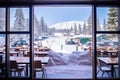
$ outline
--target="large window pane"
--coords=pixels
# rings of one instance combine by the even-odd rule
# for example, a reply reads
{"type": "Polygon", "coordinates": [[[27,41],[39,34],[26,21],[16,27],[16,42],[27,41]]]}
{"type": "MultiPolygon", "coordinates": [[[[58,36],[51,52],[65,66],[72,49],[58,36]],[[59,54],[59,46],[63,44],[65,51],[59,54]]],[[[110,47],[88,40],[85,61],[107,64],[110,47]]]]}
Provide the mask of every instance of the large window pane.
{"type": "Polygon", "coordinates": [[[29,8],[10,8],[10,31],[29,31],[29,8]]]}
{"type": "Polygon", "coordinates": [[[29,34],[10,34],[10,46],[9,57],[10,61],[9,59],[10,67],[9,65],[10,71],[10,76],[14,77],[18,76],[19,77],[29,77],[30,75],[30,65],[29,67],[30,62],[29,59],[30,61],[29,57],[30,53],[29,48],[29,34]]]}
{"type": "MultiPolygon", "coordinates": [[[[79,79],[84,78],[92,78],[92,58],[89,53],[89,48],[92,47],[92,8],[89,6],[75,6],[67,7],[69,6],[61,7],[62,6],[56,7],[45,7],[35,6],[34,9],[34,62],[37,58],[41,59],[44,57],[43,61],[44,60],[47,60],[47,57],[49,57],[48,63],[46,65],[44,62],[44,66],[47,72],[47,78],[75,78],[79,79]],[[81,72],[82,70],[82,74],[81,72]]],[[[41,78],[41,74],[43,74],[36,71],[35,79],[36,78],[41,78]]]]}
{"type": "Polygon", "coordinates": [[[6,28],[5,27],[6,22],[5,24],[6,17],[5,19],[6,14],[5,9],[6,8],[0,8],[0,31],[5,31],[6,28]]]}
{"type": "Polygon", "coordinates": [[[118,31],[118,8],[116,7],[97,7],[97,31],[118,31]]]}
{"type": "Polygon", "coordinates": [[[5,76],[6,72],[5,74],[6,67],[5,63],[6,63],[5,59],[6,61],[5,57],[6,55],[5,48],[6,50],[5,41],[5,34],[0,34],[0,77],[3,76],[5,76]]]}
{"type": "Polygon", "coordinates": [[[107,78],[105,77],[109,78],[107,77],[112,78],[110,77],[114,78],[118,77],[119,74],[118,69],[118,35],[116,34],[97,34],[97,53],[96,51],[97,55],[96,53],[97,57],[97,77],[99,78],[103,77],[101,78],[107,78]]]}

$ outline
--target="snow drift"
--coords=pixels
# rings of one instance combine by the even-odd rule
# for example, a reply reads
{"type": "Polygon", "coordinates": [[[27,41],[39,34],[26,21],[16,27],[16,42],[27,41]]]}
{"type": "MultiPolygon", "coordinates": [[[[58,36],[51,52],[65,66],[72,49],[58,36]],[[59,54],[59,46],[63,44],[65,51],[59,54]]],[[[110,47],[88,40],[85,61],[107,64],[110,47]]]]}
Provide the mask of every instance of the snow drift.
{"type": "Polygon", "coordinates": [[[71,64],[75,65],[73,64],[80,65],[91,65],[92,64],[92,60],[90,55],[89,52],[90,51],[75,51],[70,54],[67,54],[67,55],[63,53],[52,51],[51,51],[48,56],[50,57],[49,64],[48,62],[47,66],[63,65],[67,65],[71,64]]]}

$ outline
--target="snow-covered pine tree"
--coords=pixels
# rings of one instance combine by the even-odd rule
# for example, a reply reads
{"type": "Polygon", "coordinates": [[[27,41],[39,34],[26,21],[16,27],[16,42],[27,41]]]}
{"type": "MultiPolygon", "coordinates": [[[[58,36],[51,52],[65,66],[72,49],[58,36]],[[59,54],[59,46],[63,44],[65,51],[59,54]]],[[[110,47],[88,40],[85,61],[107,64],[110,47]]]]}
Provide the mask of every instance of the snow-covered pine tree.
{"type": "Polygon", "coordinates": [[[108,15],[108,19],[107,23],[108,27],[108,30],[112,30],[110,31],[115,30],[117,30],[118,22],[118,21],[117,8],[112,7],[112,8],[109,9],[108,15]]]}
{"type": "Polygon", "coordinates": [[[0,8],[0,31],[5,31],[5,9],[4,8],[0,8]]]}
{"type": "Polygon", "coordinates": [[[17,8],[15,14],[14,18],[15,17],[14,25],[12,30],[15,31],[26,31],[25,28],[25,19],[24,14],[22,8],[17,8]]]}

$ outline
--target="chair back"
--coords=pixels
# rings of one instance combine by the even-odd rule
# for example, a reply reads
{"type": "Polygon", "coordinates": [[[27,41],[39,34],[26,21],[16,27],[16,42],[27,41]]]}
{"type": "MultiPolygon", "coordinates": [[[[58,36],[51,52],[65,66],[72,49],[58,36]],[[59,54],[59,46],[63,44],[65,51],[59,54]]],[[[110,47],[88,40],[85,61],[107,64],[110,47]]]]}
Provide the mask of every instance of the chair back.
{"type": "Polygon", "coordinates": [[[101,55],[101,51],[99,51],[101,50],[97,51],[97,57],[100,57],[101,55]]]}
{"type": "Polygon", "coordinates": [[[10,61],[10,69],[18,69],[17,62],[15,61],[10,61]]]}
{"type": "Polygon", "coordinates": [[[117,52],[113,52],[111,53],[111,57],[118,57],[118,50],[117,52]]]}
{"type": "Polygon", "coordinates": [[[42,65],[40,60],[38,61],[34,61],[34,68],[42,68],[42,65]]]}
{"type": "Polygon", "coordinates": [[[38,57],[44,57],[46,55],[42,54],[38,54],[38,57]]]}
{"type": "Polygon", "coordinates": [[[0,63],[2,63],[3,58],[1,54],[0,57],[0,63]]]}
{"type": "Polygon", "coordinates": [[[31,52],[27,52],[22,55],[25,57],[29,57],[30,53],[31,52]]]}
{"type": "Polygon", "coordinates": [[[103,53],[102,51],[102,57],[110,57],[110,53],[108,51],[104,51],[103,53]]]}

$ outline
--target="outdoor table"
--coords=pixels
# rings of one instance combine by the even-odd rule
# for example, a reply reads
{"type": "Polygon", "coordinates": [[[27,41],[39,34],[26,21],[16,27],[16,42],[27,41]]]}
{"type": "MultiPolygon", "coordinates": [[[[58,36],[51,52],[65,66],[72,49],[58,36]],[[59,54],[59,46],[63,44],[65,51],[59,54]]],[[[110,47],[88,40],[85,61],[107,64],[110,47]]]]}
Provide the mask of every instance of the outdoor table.
{"type": "Polygon", "coordinates": [[[34,51],[35,56],[36,55],[39,55],[40,54],[45,56],[49,54],[50,51],[34,51]]]}
{"type": "MultiPolygon", "coordinates": [[[[26,76],[28,76],[28,64],[30,64],[30,58],[28,57],[10,57],[10,60],[16,60],[18,64],[26,64],[26,76]]],[[[34,57],[35,62],[37,60],[41,60],[42,65],[43,64],[47,64],[49,60],[49,57],[34,57]]]]}
{"type": "Polygon", "coordinates": [[[118,65],[118,57],[96,57],[103,62],[108,65],[111,65],[112,73],[111,72],[112,75],[110,76],[114,77],[114,70],[113,72],[114,68],[114,65],[118,65]]]}

